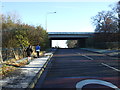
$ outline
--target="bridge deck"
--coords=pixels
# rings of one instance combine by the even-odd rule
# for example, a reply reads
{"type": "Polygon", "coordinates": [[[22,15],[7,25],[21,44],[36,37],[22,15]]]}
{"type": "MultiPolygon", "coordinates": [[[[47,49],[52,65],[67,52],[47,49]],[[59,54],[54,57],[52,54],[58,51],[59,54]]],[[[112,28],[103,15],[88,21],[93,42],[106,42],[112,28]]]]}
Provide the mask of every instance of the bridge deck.
{"type": "Polygon", "coordinates": [[[72,39],[76,38],[77,39],[82,38],[86,38],[90,37],[93,33],[94,32],[48,32],[48,37],[51,39],[55,38],[53,39],[57,38],[56,39],[62,38],[66,39],[66,38],[70,39],[68,38],[74,38],[72,39]]]}

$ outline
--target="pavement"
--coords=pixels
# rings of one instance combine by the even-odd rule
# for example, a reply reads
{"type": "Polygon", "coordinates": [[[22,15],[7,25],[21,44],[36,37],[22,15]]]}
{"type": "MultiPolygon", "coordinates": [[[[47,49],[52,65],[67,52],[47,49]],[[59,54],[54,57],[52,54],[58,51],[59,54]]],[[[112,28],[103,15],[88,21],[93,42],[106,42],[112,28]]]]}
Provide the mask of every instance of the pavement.
{"type": "Polygon", "coordinates": [[[24,89],[27,88],[33,88],[35,84],[36,83],[38,78],[40,77],[42,73],[45,69],[46,65],[50,62],[49,61],[53,54],[55,50],[53,52],[45,53],[45,54],[44,56],[40,58],[35,58],[34,60],[30,60],[32,61],[27,65],[23,66],[25,67],[20,67],[15,71],[11,73],[13,74],[7,75],[9,76],[5,78],[1,80],[0,81],[0,89],[5,90],[3,89],[10,88],[15,88],[13,89],[20,88],[24,89]]]}
{"type": "Polygon", "coordinates": [[[81,49],[86,50],[98,53],[104,54],[109,56],[116,57],[120,58],[120,50],[111,50],[105,49],[107,50],[99,49],[87,48],[83,48],[81,49]]]}

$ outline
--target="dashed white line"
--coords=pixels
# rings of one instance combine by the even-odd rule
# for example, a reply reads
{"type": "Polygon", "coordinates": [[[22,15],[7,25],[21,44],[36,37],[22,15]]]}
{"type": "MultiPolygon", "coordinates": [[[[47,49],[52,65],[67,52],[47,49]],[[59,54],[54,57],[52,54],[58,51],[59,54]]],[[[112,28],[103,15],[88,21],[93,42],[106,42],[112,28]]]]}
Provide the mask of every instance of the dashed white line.
{"type": "MultiPolygon", "coordinates": [[[[80,56],[83,56],[87,58],[87,59],[94,60],[94,59],[85,55],[80,54],[82,55],[80,56]]],[[[79,54],[81,53],[76,53],[79,54]]]]}
{"type": "Polygon", "coordinates": [[[94,59],[85,55],[81,55],[91,60],[95,60],[94,59]]]}
{"type": "MultiPolygon", "coordinates": [[[[120,70],[110,66],[104,63],[101,63],[101,64],[114,70],[120,72],[120,70]]],[[[95,60],[94,59],[85,55],[81,55],[91,60],[95,60]]],[[[78,54],[80,54],[79,52],[78,54]]]]}
{"type": "Polygon", "coordinates": [[[110,68],[116,71],[120,72],[120,70],[110,66],[104,63],[101,63],[101,64],[110,68]]]}

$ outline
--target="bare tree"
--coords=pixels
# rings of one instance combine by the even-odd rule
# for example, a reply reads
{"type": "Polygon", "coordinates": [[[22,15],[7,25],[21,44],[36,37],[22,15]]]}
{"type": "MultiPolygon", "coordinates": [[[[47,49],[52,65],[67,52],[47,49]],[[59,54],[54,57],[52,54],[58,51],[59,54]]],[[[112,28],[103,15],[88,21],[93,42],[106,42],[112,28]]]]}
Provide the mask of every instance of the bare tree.
{"type": "Polygon", "coordinates": [[[117,4],[117,8],[118,18],[118,23],[119,33],[120,31],[120,0],[117,4]]]}
{"type": "Polygon", "coordinates": [[[117,20],[116,22],[117,18],[115,16],[113,12],[109,11],[101,11],[103,12],[98,12],[98,14],[96,16],[92,17],[93,23],[96,27],[95,32],[100,33],[115,33],[119,30],[115,27],[117,26],[117,20]]]}
{"type": "Polygon", "coordinates": [[[118,27],[120,33],[120,1],[119,1],[113,5],[111,5],[112,7],[113,12],[116,14],[117,12],[117,16],[118,16],[116,21],[118,21],[118,25],[117,23],[118,27]]]}

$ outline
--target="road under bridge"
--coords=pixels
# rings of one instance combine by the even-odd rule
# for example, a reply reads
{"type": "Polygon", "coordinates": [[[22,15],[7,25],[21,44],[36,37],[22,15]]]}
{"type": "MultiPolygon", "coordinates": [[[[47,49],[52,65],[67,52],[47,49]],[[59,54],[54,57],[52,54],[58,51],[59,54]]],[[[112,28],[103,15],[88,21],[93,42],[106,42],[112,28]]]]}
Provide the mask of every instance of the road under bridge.
{"type": "Polygon", "coordinates": [[[78,45],[77,43],[78,47],[82,48],[85,47],[86,47],[86,42],[87,38],[91,37],[93,34],[93,32],[48,32],[48,36],[50,41],[50,47],[52,47],[52,40],[78,40],[78,45]]]}

